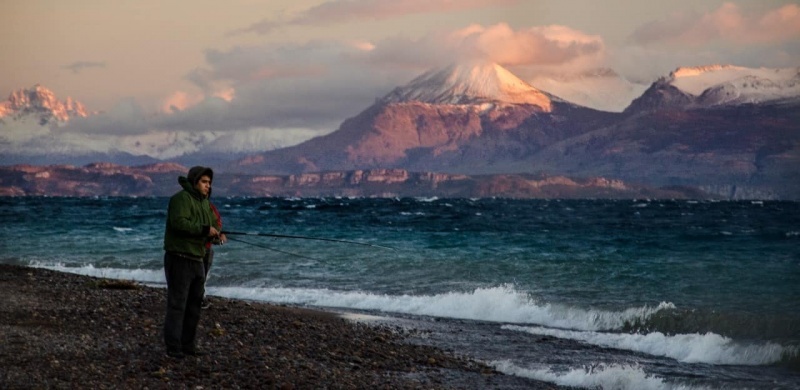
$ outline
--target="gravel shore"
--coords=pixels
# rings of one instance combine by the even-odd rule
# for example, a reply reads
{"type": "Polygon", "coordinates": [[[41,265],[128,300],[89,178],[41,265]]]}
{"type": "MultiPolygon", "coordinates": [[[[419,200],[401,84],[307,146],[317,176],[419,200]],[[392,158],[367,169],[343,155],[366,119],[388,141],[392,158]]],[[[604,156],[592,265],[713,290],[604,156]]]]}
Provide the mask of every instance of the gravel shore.
{"type": "Polygon", "coordinates": [[[390,327],[369,325],[350,321],[328,312],[214,297],[212,308],[203,311],[198,331],[199,346],[210,353],[205,356],[173,359],[166,356],[161,335],[165,305],[165,290],[123,281],[102,279],[41,269],[0,264],[0,389],[57,388],[132,389],[190,388],[303,389],[503,389],[510,388],[555,389],[554,385],[503,375],[484,365],[429,346],[414,345],[404,341],[404,331],[390,327]]]}

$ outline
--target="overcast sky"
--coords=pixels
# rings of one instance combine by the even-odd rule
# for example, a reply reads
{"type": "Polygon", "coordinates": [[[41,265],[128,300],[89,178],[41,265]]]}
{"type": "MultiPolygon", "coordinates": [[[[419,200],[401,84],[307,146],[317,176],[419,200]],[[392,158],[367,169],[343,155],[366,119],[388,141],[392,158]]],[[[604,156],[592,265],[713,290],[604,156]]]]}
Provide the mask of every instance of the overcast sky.
{"type": "Polygon", "coordinates": [[[699,0],[642,1],[638,0],[234,0],[119,0],[13,0],[0,3],[0,101],[13,90],[40,84],[52,90],[60,99],[70,96],[84,103],[90,111],[105,111],[105,119],[82,123],[86,130],[132,134],[158,130],[230,130],[260,128],[288,131],[329,132],[382,96],[426,70],[455,61],[479,58],[497,62],[526,79],[537,74],[571,72],[606,67],[633,81],[648,83],[678,67],[721,63],[750,67],[800,67],[800,1],[741,0],[735,1],[699,0]]]}

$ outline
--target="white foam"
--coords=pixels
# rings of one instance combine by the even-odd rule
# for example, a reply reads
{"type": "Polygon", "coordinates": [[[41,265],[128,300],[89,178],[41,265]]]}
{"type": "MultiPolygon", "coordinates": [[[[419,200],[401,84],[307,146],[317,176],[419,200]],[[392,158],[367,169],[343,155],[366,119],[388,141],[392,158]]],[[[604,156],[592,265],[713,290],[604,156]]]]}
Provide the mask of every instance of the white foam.
{"type": "Polygon", "coordinates": [[[93,265],[89,264],[78,267],[66,266],[62,263],[50,264],[46,264],[34,262],[30,264],[31,267],[48,269],[60,272],[70,273],[110,279],[129,280],[148,283],[166,284],[166,279],[163,269],[154,270],[144,269],[129,269],[107,268],[97,268],[93,265]]]}
{"type": "Polygon", "coordinates": [[[524,368],[507,361],[495,361],[489,363],[502,373],[553,383],[563,386],[582,388],[591,388],[629,390],[699,390],[707,388],[665,382],[663,378],[648,374],[639,366],[601,364],[593,367],[577,368],[560,373],[555,372],[547,368],[524,368]]]}
{"type": "Polygon", "coordinates": [[[129,232],[133,230],[132,228],[122,227],[118,227],[114,226],[113,229],[118,232],[124,233],[129,232]]]}
{"type": "Polygon", "coordinates": [[[392,319],[388,317],[370,315],[358,313],[344,313],[340,314],[341,318],[355,322],[369,322],[388,321],[392,319]]]}
{"type": "Polygon", "coordinates": [[[418,216],[423,216],[427,214],[423,212],[417,212],[411,213],[413,212],[408,212],[402,211],[404,212],[400,212],[400,215],[407,216],[415,215],[418,216]]]}
{"type": "Polygon", "coordinates": [[[418,197],[414,198],[416,201],[421,202],[428,203],[437,201],[439,198],[435,196],[431,197],[418,197]]]}
{"type": "Polygon", "coordinates": [[[632,308],[621,312],[578,308],[538,302],[510,285],[490,288],[478,288],[471,292],[451,292],[433,295],[389,295],[355,291],[339,291],[324,289],[280,288],[255,288],[235,287],[211,288],[212,294],[244,299],[269,301],[269,302],[380,311],[462,319],[523,324],[537,324],[552,327],[586,330],[620,329],[626,322],[641,321],[660,310],[674,308],[671,303],[662,303],[655,308],[647,307],[632,308]]]}
{"type": "Polygon", "coordinates": [[[723,365],[765,365],[775,363],[781,360],[784,354],[792,354],[797,353],[796,349],[769,342],[758,344],[742,344],[735,342],[731,339],[714,333],[698,334],[681,334],[669,336],[659,332],[640,334],[611,333],[588,331],[574,331],[537,327],[506,325],[503,329],[518,331],[539,335],[544,335],[567,339],[576,340],[600,346],[640,352],[656,356],[668,357],[685,363],[703,363],[723,365]]]}

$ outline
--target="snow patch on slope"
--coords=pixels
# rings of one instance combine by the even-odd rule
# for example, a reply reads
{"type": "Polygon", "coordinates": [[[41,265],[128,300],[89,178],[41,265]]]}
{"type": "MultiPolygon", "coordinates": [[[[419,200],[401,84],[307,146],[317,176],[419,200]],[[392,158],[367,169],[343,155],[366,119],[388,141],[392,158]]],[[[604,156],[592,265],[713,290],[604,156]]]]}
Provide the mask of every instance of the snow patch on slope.
{"type": "Polygon", "coordinates": [[[710,66],[678,68],[669,75],[668,82],[680,90],[689,94],[700,97],[699,102],[703,106],[727,104],[759,103],[800,98],[800,67],[794,68],[750,68],[727,65],[714,65],[710,66]]]}
{"type": "Polygon", "coordinates": [[[296,139],[285,140],[284,129],[254,128],[233,132],[204,131],[200,132],[180,131],[152,131],[144,134],[128,135],[65,132],[59,127],[47,124],[43,125],[36,118],[24,117],[16,120],[0,119],[0,154],[6,155],[39,156],[44,157],[52,154],[78,156],[92,154],[108,154],[125,153],[135,156],[146,156],[158,159],[169,159],[203,151],[222,153],[240,153],[264,151],[289,146],[316,135],[311,129],[294,129],[292,133],[296,139]]]}

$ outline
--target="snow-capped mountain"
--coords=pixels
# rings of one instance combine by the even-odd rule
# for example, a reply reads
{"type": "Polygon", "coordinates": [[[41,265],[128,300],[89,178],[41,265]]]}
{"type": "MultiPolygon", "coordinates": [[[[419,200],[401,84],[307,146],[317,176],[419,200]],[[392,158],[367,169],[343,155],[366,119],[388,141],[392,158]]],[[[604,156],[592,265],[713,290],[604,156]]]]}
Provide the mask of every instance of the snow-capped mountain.
{"type": "MultiPolygon", "coordinates": [[[[179,161],[187,166],[201,160],[232,172],[292,174],[325,171],[395,168],[416,172],[437,172],[481,174],[545,172],[558,175],[600,176],[660,185],[710,185],[731,189],[731,197],[744,193],[797,199],[800,186],[786,184],[799,182],[800,141],[800,68],[773,69],[724,66],[680,68],[654,82],[620,114],[621,105],[643,87],[627,83],[610,70],[568,78],[561,77],[529,84],[497,64],[470,63],[432,70],[397,88],[342,123],[336,131],[317,137],[311,129],[229,128],[200,131],[183,130],[184,112],[149,115],[132,103],[103,114],[83,116],[87,111],[74,102],[60,102],[50,93],[17,93],[0,105],[0,165],[22,163],[36,164],[67,163],[77,165],[95,161],[108,161],[120,164],[140,164],[157,160],[179,161]],[[62,112],[71,113],[67,123],[57,119],[62,112]],[[285,133],[296,135],[295,141],[287,144],[285,133]]],[[[209,106],[193,107],[199,112],[233,113],[222,99],[209,106]]]]}
{"type": "Polygon", "coordinates": [[[644,94],[632,102],[626,111],[631,112],[669,107],[691,109],[741,105],[746,104],[769,104],[783,102],[800,102],[800,67],[790,68],[750,68],[728,65],[712,65],[697,67],[681,67],[653,83],[644,94]]]}
{"type": "Polygon", "coordinates": [[[64,100],[57,98],[54,92],[38,84],[30,88],[16,90],[10,93],[8,99],[0,104],[0,163],[27,163],[46,164],[57,163],[84,164],[88,162],[101,160],[128,163],[140,163],[156,161],[151,157],[126,150],[126,140],[122,137],[111,134],[90,134],[67,131],[67,127],[72,123],[91,120],[94,114],[87,110],[83,104],[69,97],[64,100]]]}
{"type": "Polygon", "coordinates": [[[685,92],[701,98],[703,105],[737,104],[748,103],[762,103],[780,100],[800,98],[800,67],[794,68],[760,68],[756,69],[727,65],[713,65],[715,66],[678,68],[669,75],[669,83],[685,92]]]}
{"type": "Polygon", "coordinates": [[[496,63],[465,63],[452,65],[439,69],[435,69],[422,74],[404,86],[396,88],[381,100],[386,103],[391,103],[415,101],[433,104],[460,104],[503,103],[535,105],[548,112],[552,109],[552,102],[549,96],[523,81],[506,69],[496,63]]]}
{"type": "Polygon", "coordinates": [[[536,88],[578,105],[609,112],[622,112],[635,98],[640,97],[649,85],[629,81],[612,70],[607,68],[603,68],[576,74],[552,75],[536,76],[527,81],[536,88]]]}
{"type": "Polygon", "coordinates": [[[231,170],[246,169],[250,171],[293,173],[323,170],[344,170],[401,167],[415,171],[436,170],[449,170],[461,173],[489,172],[543,146],[602,126],[618,115],[575,105],[532,87],[501,66],[493,63],[466,63],[428,71],[405,85],[396,88],[354,117],[345,120],[335,132],[309,140],[293,147],[250,156],[230,166],[231,170]]]}
{"type": "Polygon", "coordinates": [[[7,101],[0,102],[0,118],[21,119],[25,120],[34,117],[42,125],[50,123],[54,121],[62,122],[66,122],[75,117],[88,117],[87,111],[83,104],[68,97],[63,101],[57,99],[54,93],[48,89],[38,84],[28,89],[21,89],[11,92],[7,101]]]}
{"type": "MultiPolygon", "coordinates": [[[[228,155],[233,158],[240,154],[257,152],[287,146],[280,133],[270,129],[252,128],[235,131],[184,131],[152,130],[130,134],[121,134],[117,132],[120,122],[131,122],[147,116],[132,102],[122,102],[107,113],[91,113],[83,104],[68,97],[64,100],[58,99],[55,93],[38,84],[31,88],[17,90],[10,93],[8,100],[0,102],[0,164],[13,164],[17,163],[38,164],[64,163],[80,165],[96,161],[112,161],[123,164],[131,163],[140,164],[198,154],[209,155],[228,155]],[[81,130],[88,127],[94,130],[86,132],[81,130]]],[[[307,131],[300,130],[297,137],[304,137],[294,143],[314,136],[307,131]]],[[[158,119],[149,119],[158,127],[158,119]]]]}

